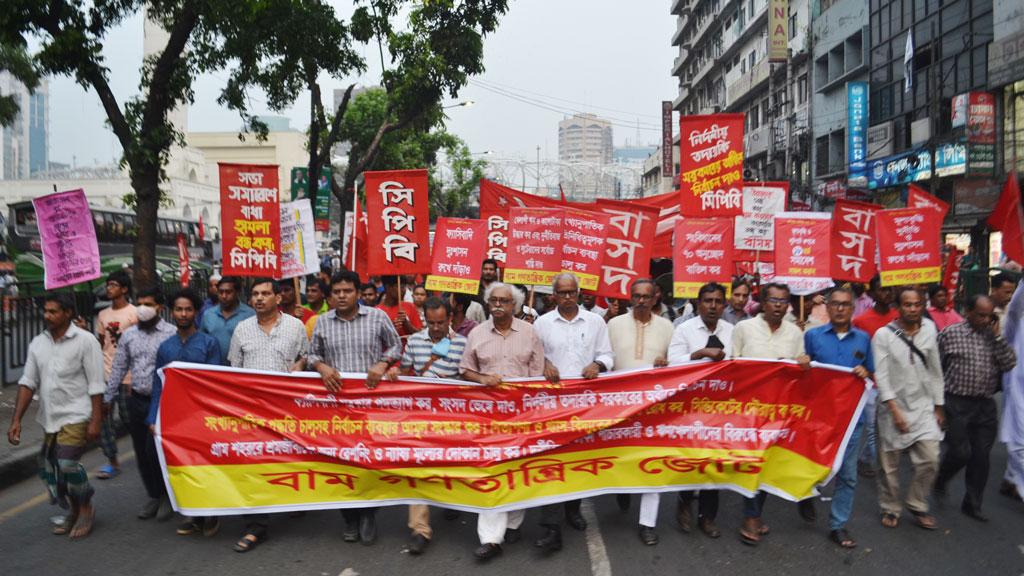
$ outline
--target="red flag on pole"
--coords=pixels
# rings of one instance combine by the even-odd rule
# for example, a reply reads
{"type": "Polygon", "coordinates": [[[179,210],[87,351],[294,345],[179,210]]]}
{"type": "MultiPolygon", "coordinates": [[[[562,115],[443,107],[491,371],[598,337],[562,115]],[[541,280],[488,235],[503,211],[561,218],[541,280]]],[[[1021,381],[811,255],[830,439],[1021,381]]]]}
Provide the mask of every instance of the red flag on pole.
{"type": "Polygon", "coordinates": [[[361,280],[365,283],[369,281],[369,276],[367,273],[368,253],[367,248],[367,231],[366,224],[367,220],[365,214],[361,209],[361,205],[357,201],[355,204],[355,211],[353,219],[353,232],[346,246],[346,252],[344,260],[344,266],[350,270],[359,273],[361,280]],[[353,251],[353,240],[356,248],[353,251]]]}
{"type": "Polygon", "coordinates": [[[1024,218],[1022,214],[1021,202],[1019,185],[1015,171],[1009,174],[997,205],[988,219],[987,223],[991,229],[1002,232],[1002,250],[1010,260],[1020,263],[1024,263],[1024,218]]]}
{"type": "Polygon", "coordinates": [[[199,240],[201,241],[205,240],[205,232],[202,214],[200,213],[198,220],[198,228],[199,240]]]}

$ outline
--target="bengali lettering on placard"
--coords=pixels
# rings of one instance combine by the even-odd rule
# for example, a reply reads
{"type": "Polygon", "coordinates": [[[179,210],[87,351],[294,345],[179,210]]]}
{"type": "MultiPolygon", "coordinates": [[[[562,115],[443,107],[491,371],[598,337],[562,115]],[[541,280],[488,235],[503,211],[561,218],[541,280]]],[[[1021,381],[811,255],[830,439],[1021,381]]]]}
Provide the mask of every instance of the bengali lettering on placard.
{"type": "Polygon", "coordinates": [[[84,190],[78,189],[46,195],[32,199],[39,232],[45,273],[44,280],[45,289],[50,290],[73,285],[100,277],[101,273],[99,250],[92,215],[84,190]]]}
{"type": "Polygon", "coordinates": [[[370,275],[393,275],[427,273],[430,269],[428,175],[426,169],[364,172],[366,191],[366,209],[368,221],[368,243],[371,248],[368,253],[368,271],[370,275]]]}
{"type": "Polygon", "coordinates": [[[575,274],[579,281],[579,288],[586,290],[596,290],[599,284],[602,270],[601,266],[605,257],[605,246],[611,215],[602,213],[567,207],[564,212],[563,227],[562,261],[561,266],[562,271],[575,274]]]}
{"type": "Polygon", "coordinates": [[[564,209],[559,208],[511,208],[509,215],[509,235],[508,258],[503,278],[507,282],[516,284],[537,285],[550,284],[555,275],[561,271],[564,209]]]}
{"type": "Polygon", "coordinates": [[[673,272],[673,293],[676,298],[696,298],[701,286],[709,282],[720,282],[728,284],[732,273],[733,220],[728,218],[712,218],[706,219],[686,218],[677,222],[674,241],[676,249],[673,272]]]}
{"type": "Polygon", "coordinates": [[[941,277],[940,223],[937,215],[934,211],[915,208],[881,210],[876,213],[876,227],[880,260],[879,267],[882,286],[890,286],[939,282],[941,277]]]}
{"type": "Polygon", "coordinates": [[[223,251],[224,256],[223,271],[224,275],[247,276],[260,276],[276,278],[280,277],[280,201],[278,167],[274,165],[251,165],[219,163],[221,195],[221,215],[223,251]]]}
{"type": "Polygon", "coordinates": [[[454,218],[437,218],[432,255],[431,272],[426,281],[425,288],[429,290],[478,294],[479,288],[481,267],[486,247],[487,223],[481,220],[454,218]]]}
{"type": "Polygon", "coordinates": [[[713,115],[683,116],[680,121],[680,208],[682,216],[709,217],[742,215],[744,114],[715,114],[713,115]]]}

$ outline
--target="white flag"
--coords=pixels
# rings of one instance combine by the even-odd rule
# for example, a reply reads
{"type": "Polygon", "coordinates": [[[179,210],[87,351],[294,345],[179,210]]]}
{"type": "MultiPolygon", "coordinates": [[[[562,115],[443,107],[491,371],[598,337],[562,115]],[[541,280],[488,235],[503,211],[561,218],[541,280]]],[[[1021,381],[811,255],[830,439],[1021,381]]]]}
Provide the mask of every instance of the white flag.
{"type": "Polygon", "coordinates": [[[905,73],[905,93],[909,93],[913,86],[913,69],[914,47],[912,28],[908,31],[904,57],[905,73]]]}

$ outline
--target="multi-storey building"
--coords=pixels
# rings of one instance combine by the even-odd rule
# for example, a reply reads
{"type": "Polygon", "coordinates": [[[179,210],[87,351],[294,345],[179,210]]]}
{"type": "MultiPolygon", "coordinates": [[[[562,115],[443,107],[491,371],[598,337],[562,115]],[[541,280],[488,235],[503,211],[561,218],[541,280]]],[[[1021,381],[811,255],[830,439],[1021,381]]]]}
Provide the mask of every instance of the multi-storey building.
{"type": "Polygon", "coordinates": [[[611,164],[613,160],[613,133],[611,123],[593,114],[580,113],[559,122],[558,133],[558,160],[563,166],[561,180],[566,194],[578,201],[585,201],[597,198],[614,196],[616,187],[616,178],[603,175],[601,167],[611,164]]]}
{"type": "Polygon", "coordinates": [[[48,149],[48,106],[49,98],[47,81],[43,79],[33,91],[29,91],[21,82],[8,72],[0,70],[0,94],[13,97],[19,108],[19,113],[9,127],[0,127],[0,178],[9,180],[28,179],[34,174],[47,170],[49,164],[48,149]]]}

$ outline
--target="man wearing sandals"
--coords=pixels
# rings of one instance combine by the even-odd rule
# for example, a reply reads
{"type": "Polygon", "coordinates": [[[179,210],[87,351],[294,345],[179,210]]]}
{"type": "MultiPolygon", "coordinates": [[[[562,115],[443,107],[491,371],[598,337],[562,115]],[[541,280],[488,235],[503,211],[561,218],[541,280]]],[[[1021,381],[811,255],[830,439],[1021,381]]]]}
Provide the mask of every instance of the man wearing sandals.
{"type": "Polygon", "coordinates": [[[876,367],[875,376],[879,397],[877,420],[879,460],[880,471],[877,478],[883,527],[894,528],[898,525],[902,506],[900,499],[899,466],[901,455],[907,452],[913,467],[913,475],[904,504],[920,527],[931,530],[936,528],[935,518],[929,514],[927,496],[933,485],[939,467],[940,443],[943,437],[944,417],[944,382],[935,324],[922,319],[925,301],[919,292],[909,287],[902,287],[897,296],[899,318],[876,332],[872,342],[872,351],[876,367]]]}
{"type": "MultiPolygon", "coordinates": [[[[871,351],[871,339],[866,332],[852,327],[851,320],[855,305],[855,298],[852,290],[845,288],[836,288],[827,296],[826,309],[830,320],[829,324],[810,329],[804,335],[805,349],[811,360],[851,368],[855,375],[861,378],[868,378],[874,369],[871,351]]],[[[863,413],[848,441],[841,468],[836,475],[835,485],[829,519],[830,539],[843,548],[856,548],[856,542],[845,529],[852,510],[857,479],[859,441],[867,418],[873,416],[863,413]]]]}
{"type": "Polygon", "coordinates": [[[72,295],[67,293],[48,293],[44,302],[45,331],[33,339],[29,347],[24,371],[20,380],[14,415],[8,431],[8,440],[13,445],[20,444],[22,419],[35,393],[39,395],[38,421],[46,432],[39,459],[41,476],[46,482],[52,502],[72,511],[52,532],[59,535],[68,534],[73,540],[90,535],[96,515],[91,501],[94,491],[89,482],[86,470],[79,461],[89,442],[99,439],[102,416],[102,397],[106,388],[103,372],[103,357],[99,342],[88,332],[71,324],[76,312],[72,295]]]}

